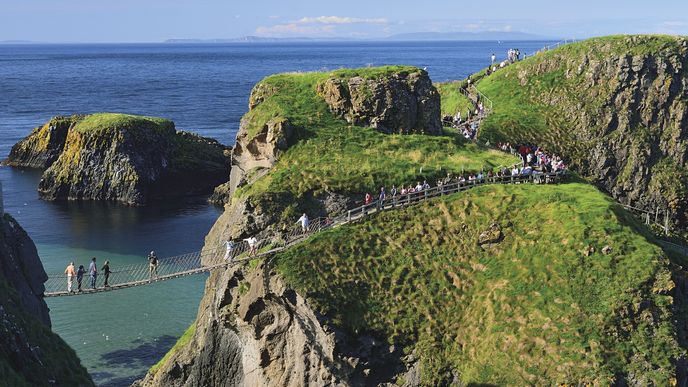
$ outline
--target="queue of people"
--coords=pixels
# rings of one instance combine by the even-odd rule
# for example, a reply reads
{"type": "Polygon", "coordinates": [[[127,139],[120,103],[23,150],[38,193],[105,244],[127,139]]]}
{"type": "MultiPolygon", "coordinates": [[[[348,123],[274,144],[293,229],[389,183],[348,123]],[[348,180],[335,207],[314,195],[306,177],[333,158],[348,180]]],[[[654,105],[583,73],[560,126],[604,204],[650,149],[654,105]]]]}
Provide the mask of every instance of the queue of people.
{"type": "MultiPolygon", "coordinates": [[[[109,259],[105,261],[102,267],[98,268],[96,257],[92,257],[90,261],[87,270],[82,264],[77,267],[73,261],[68,264],[64,272],[67,278],[67,292],[83,292],[83,281],[86,274],[88,274],[89,280],[88,287],[92,290],[98,289],[98,278],[102,273],[103,281],[103,288],[110,288],[110,277],[113,272],[111,268],[109,259]],[[74,286],[76,281],[76,287],[74,286]]],[[[149,281],[157,278],[158,259],[154,251],[151,251],[148,257],[149,269],[149,281]]]]}
{"type": "Polygon", "coordinates": [[[541,147],[530,144],[513,145],[508,142],[503,143],[498,143],[497,148],[505,152],[509,152],[513,155],[518,155],[522,161],[522,169],[526,169],[528,167],[535,168],[547,173],[562,171],[566,169],[566,166],[561,157],[555,154],[551,154],[541,147]]]}

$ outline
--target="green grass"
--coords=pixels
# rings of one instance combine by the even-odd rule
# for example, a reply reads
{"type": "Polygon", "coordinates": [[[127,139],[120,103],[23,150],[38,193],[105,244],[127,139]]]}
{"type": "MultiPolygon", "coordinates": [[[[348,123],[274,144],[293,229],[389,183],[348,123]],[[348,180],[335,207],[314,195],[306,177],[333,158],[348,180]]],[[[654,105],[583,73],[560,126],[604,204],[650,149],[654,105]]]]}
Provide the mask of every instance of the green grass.
{"type": "Polygon", "coordinates": [[[279,160],[269,173],[254,183],[237,190],[234,196],[250,196],[255,198],[264,195],[299,197],[308,192],[332,191],[342,193],[358,193],[378,190],[380,185],[409,184],[424,178],[431,180],[464,171],[476,171],[502,165],[512,165],[516,160],[510,156],[465,142],[461,136],[455,133],[433,136],[419,134],[407,135],[385,135],[373,129],[353,126],[333,115],[326,103],[317,93],[318,84],[333,76],[361,74],[374,75],[393,73],[399,71],[396,66],[377,69],[342,70],[332,73],[281,74],[266,78],[256,88],[264,91],[264,100],[247,114],[249,138],[255,136],[269,121],[284,120],[296,128],[296,133],[290,141],[290,148],[282,154],[279,160]]]}
{"type": "Polygon", "coordinates": [[[193,337],[195,333],[196,329],[196,323],[194,322],[187,329],[177,341],[174,346],[170,349],[160,361],[150,368],[149,373],[154,376],[160,368],[178,351],[183,347],[188,344],[193,337]]]}
{"type": "Polygon", "coordinates": [[[113,129],[152,129],[174,133],[174,122],[163,118],[142,116],[117,113],[97,113],[86,116],[74,126],[74,130],[82,132],[105,131],[113,129]]]}
{"type": "Polygon", "coordinates": [[[344,78],[361,77],[365,79],[376,79],[376,78],[392,76],[397,74],[422,73],[424,71],[416,67],[410,66],[384,66],[380,67],[374,67],[350,69],[342,69],[334,71],[329,76],[340,78],[344,78]]]}
{"type": "Polygon", "coordinates": [[[458,370],[462,383],[484,383],[500,385],[608,384],[624,375],[640,375],[642,383],[664,385],[673,378],[673,358],[683,353],[676,341],[669,291],[673,286],[662,249],[649,242],[650,235],[610,199],[588,184],[574,183],[558,186],[486,186],[402,210],[379,214],[363,222],[326,231],[277,256],[277,270],[332,323],[353,333],[372,332],[416,352],[421,362],[423,384],[431,385],[447,383],[443,376],[450,370],[458,370]],[[484,251],[477,243],[478,235],[494,222],[502,226],[504,241],[484,251]],[[588,257],[583,252],[591,245],[596,251],[588,257]],[[602,247],[611,246],[612,254],[601,254],[602,247]]]}
{"type": "Polygon", "coordinates": [[[455,116],[460,110],[462,119],[466,119],[469,111],[473,111],[474,109],[472,102],[465,96],[461,93],[460,89],[466,83],[462,81],[457,82],[450,82],[435,84],[436,87],[441,97],[441,113],[443,117],[448,115],[455,116]]]}

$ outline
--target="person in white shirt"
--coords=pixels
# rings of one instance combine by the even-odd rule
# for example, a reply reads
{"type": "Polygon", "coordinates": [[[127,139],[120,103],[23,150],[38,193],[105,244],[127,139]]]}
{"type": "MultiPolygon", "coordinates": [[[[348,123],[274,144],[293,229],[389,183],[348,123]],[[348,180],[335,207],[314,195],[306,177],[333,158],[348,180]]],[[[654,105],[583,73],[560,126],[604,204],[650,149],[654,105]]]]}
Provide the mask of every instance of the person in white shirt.
{"type": "Polygon", "coordinates": [[[518,167],[514,167],[511,172],[511,175],[514,176],[518,176],[520,172],[518,167]]]}
{"type": "Polygon", "coordinates": [[[494,66],[494,64],[496,60],[496,55],[493,53],[491,56],[491,62],[494,66]]]}
{"type": "Polygon", "coordinates": [[[302,232],[305,233],[308,231],[309,223],[309,219],[306,213],[303,213],[301,217],[298,219],[296,223],[300,223],[301,224],[302,232]]]}
{"type": "Polygon", "coordinates": [[[234,242],[229,240],[228,240],[224,242],[224,243],[226,247],[226,252],[224,258],[225,261],[229,261],[233,258],[232,255],[234,247],[234,242]]]}
{"type": "Polygon", "coordinates": [[[256,255],[257,251],[257,247],[258,241],[254,236],[244,239],[248,244],[249,246],[249,256],[253,256],[256,255]]]}

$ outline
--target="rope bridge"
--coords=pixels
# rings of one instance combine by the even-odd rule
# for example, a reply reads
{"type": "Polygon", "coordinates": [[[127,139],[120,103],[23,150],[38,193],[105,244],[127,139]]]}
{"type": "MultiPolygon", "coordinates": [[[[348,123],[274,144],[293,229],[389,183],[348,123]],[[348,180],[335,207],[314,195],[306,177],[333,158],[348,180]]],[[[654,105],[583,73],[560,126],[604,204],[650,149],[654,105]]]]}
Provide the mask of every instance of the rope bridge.
{"type": "Polygon", "coordinates": [[[262,259],[286,249],[301,242],[310,236],[326,229],[353,222],[380,211],[396,209],[419,203],[440,196],[460,192],[479,186],[491,184],[537,184],[558,183],[563,176],[563,171],[554,173],[541,173],[529,175],[489,177],[468,182],[456,182],[390,198],[382,202],[375,201],[349,210],[344,214],[334,218],[320,218],[310,221],[305,231],[299,226],[282,235],[277,239],[266,239],[257,241],[252,248],[248,240],[232,241],[230,249],[224,244],[219,247],[172,257],[160,258],[155,271],[151,271],[148,261],[140,263],[114,268],[108,278],[108,287],[104,285],[105,276],[100,271],[95,278],[96,288],[91,288],[91,277],[88,272],[82,276],[80,291],[78,278],[74,277],[71,293],[67,288],[68,276],[63,273],[51,273],[45,284],[45,297],[56,297],[82,295],[98,293],[146,285],[197,274],[209,272],[218,269],[223,269],[255,259],[262,259]]]}

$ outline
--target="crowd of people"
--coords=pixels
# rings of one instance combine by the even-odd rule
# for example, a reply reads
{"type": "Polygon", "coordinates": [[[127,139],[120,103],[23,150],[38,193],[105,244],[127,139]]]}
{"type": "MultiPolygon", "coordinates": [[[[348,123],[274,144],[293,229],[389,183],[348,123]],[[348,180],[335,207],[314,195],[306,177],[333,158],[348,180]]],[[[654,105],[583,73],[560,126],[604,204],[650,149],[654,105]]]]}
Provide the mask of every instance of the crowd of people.
{"type": "Polygon", "coordinates": [[[508,142],[498,143],[497,148],[505,152],[509,152],[513,155],[518,155],[522,161],[522,169],[533,168],[542,172],[549,173],[566,170],[566,166],[562,158],[555,154],[551,154],[541,147],[530,144],[513,145],[508,142]]]}
{"type": "MultiPolygon", "coordinates": [[[[83,265],[79,265],[77,269],[73,261],[69,263],[64,272],[67,277],[67,292],[83,292],[83,281],[86,274],[89,276],[89,286],[92,291],[98,289],[97,282],[98,277],[102,272],[103,278],[103,288],[110,288],[109,282],[110,276],[113,272],[110,266],[110,261],[107,259],[99,270],[96,257],[92,257],[87,271],[83,265]],[[73,286],[76,280],[76,288],[73,286]]],[[[149,280],[157,279],[158,259],[154,251],[151,251],[148,257],[149,269],[149,280]]]]}

